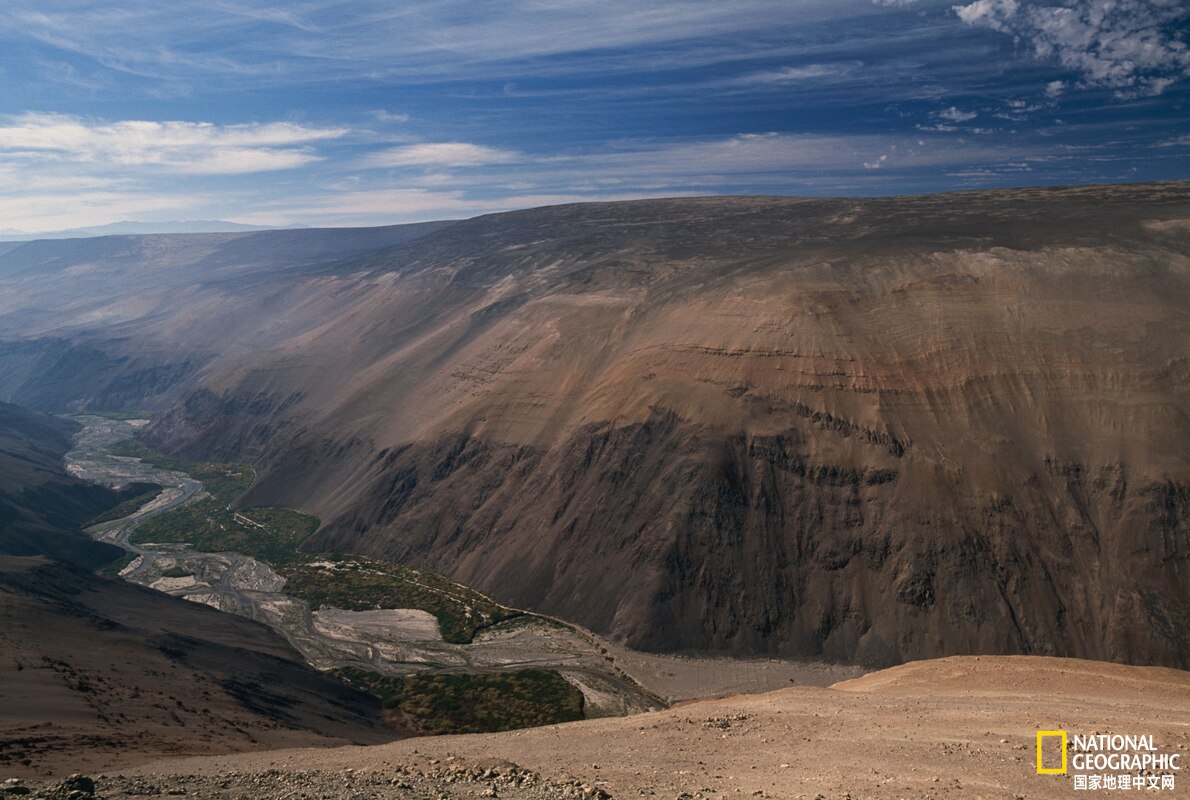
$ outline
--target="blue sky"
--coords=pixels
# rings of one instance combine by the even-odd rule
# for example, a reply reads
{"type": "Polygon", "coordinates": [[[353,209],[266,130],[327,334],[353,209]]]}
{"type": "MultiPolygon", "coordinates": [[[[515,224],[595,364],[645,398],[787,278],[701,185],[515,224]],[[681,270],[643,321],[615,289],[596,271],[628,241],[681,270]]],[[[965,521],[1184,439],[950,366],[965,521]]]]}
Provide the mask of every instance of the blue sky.
{"type": "Polygon", "coordinates": [[[529,0],[339,0],[5,0],[0,7],[0,229],[49,230],[124,220],[223,219],[256,224],[366,225],[446,218],[560,202],[694,194],[889,194],[1037,184],[1182,179],[1190,177],[1190,7],[1180,0],[783,0],[657,0],[647,3],[529,0]]]}

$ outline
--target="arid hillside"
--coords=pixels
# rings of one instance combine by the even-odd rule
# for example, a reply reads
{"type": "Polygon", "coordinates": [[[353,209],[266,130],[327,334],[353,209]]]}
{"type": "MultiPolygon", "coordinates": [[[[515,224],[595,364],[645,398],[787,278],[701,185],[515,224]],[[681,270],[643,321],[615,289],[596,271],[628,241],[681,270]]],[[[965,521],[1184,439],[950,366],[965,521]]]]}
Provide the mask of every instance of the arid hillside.
{"type": "Polygon", "coordinates": [[[92,540],[80,529],[90,520],[121,502],[153,487],[149,485],[132,485],[118,492],[66,475],[62,462],[78,426],[71,421],[0,402],[0,555],[29,556],[48,555],[77,565],[96,567],[110,562],[122,554],[118,548],[92,540]]]}
{"type": "Polygon", "coordinates": [[[381,725],[380,702],[309,668],[283,639],[261,625],[91,571],[122,556],[120,548],[94,541],[80,529],[91,518],[156,485],[138,483],[118,492],[68,476],[62,463],[76,425],[70,421],[0,403],[0,770],[5,776],[44,774],[66,759],[82,769],[122,757],[137,761],[168,754],[230,752],[268,747],[374,743],[393,738],[381,725]]]}
{"type": "MultiPolygon", "coordinates": [[[[252,461],[261,476],[246,502],[297,507],[323,519],[310,548],[352,551],[428,566],[512,604],[568,618],[640,648],[775,653],[879,664],[952,653],[1031,653],[1190,666],[1190,458],[1190,185],[1163,184],[870,199],[705,198],[554,207],[466,220],[338,261],[287,268],[257,264],[223,281],[196,266],[169,292],[133,287],[71,326],[6,300],[0,331],[0,373],[27,370],[0,390],[58,408],[144,403],[160,412],[149,433],[153,444],[190,455],[252,461]],[[120,363],[123,385],[91,390],[91,363],[120,363]],[[83,363],[69,384],[43,385],[44,364],[83,363]],[[13,332],[24,319],[38,334],[13,332]]],[[[62,279],[7,272],[0,255],[0,280],[27,287],[62,279]]],[[[112,285],[121,285],[119,260],[109,261],[112,285]]]]}
{"type": "MultiPolygon", "coordinates": [[[[300,793],[329,798],[366,797],[399,800],[456,800],[496,796],[512,800],[655,797],[694,800],[729,797],[752,797],[788,800],[867,798],[874,800],[1048,800],[1089,796],[1075,787],[1076,769],[1065,775],[1038,775],[1035,763],[1036,731],[1062,728],[1072,735],[1096,732],[1151,736],[1159,753],[1177,753],[1184,764],[1190,750],[1186,721],[1190,710],[1190,681],[1186,672],[1037,657],[962,657],[909,664],[825,688],[793,687],[777,692],[704,701],[628,718],[587,721],[507,733],[408,740],[376,747],[281,751],[225,757],[163,760],[99,781],[97,796],[115,798],[180,788],[190,796],[229,800],[243,795],[281,798],[300,793]]],[[[1185,768],[1174,776],[1174,790],[1155,791],[1152,796],[1184,797],[1185,768]]]]}
{"type": "Polygon", "coordinates": [[[379,702],[307,667],[285,641],[262,625],[116,579],[102,578],[81,568],[46,559],[0,556],[0,635],[4,656],[0,663],[0,766],[6,776],[51,773],[66,761],[83,770],[127,759],[134,762],[167,755],[205,754],[291,746],[320,746],[388,741],[394,737],[381,726],[379,702]]]}

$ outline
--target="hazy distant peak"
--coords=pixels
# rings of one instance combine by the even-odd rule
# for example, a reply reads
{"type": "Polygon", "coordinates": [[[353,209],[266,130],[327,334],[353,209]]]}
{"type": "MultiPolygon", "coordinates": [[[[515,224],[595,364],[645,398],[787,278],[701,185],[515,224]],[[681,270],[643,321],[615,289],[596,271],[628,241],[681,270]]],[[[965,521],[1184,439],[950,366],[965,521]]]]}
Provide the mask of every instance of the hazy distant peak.
{"type": "Polygon", "coordinates": [[[280,229],[293,229],[309,227],[304,225],[274,226],[251,225],[221,220],[200,220],[143,222],[126,220],[97,226],[74,228],[57,231],[34,233],[13,229],[0,229],[0,241],[27,241],[41,239],[80,238],[109,235],[157,234],[174,233],[222,233],[245,232],[280,229]]]}

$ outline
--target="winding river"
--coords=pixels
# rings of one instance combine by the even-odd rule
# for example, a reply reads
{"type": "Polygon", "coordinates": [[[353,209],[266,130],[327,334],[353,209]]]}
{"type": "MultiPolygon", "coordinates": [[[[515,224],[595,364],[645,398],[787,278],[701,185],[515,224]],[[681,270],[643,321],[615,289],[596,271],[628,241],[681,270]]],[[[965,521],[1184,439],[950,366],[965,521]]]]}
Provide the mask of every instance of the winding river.
{"type": "Polygon", "coordinates": [[[83,427],[66,459],[67,471],[86,480],[118,488],[139,480],[164,487],[157,497],[132,514],[87,529],[94,538],[125,548],[134,558],[120,573],[122,578],[176,596],[261,622],[285,637],[312,667],[323,670],[352,665],[391,676],[424,672],[469,672],[511,670],[531,667],[555,669],[584,692],[590,715],[634,713],[658,706],[655,700],[610,664],[598,639],[548,620],[531,616],[484,631],[469,645],[443,642],[434,616],[416,609],[381,609],[360,612],[331,609],[312,611],[306,602],[283,593],[285,579],[262,562],[235,552],[205,553],[177,544],[132,543],[132,532],[146,520],[206,496],[201,483],[183,473],[156,467],[139,459],[109,454],[112,445],[132,437],[146,420],[121,420],[92,415],[73,416],[83,427]]]}

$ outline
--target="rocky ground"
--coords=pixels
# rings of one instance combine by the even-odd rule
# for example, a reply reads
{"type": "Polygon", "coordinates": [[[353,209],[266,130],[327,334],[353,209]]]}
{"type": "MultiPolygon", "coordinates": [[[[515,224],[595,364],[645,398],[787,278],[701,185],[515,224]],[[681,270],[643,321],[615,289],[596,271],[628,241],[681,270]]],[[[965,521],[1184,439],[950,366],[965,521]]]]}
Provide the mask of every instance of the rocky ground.
{"type": "MultiPolygon", "coordinates": [[[[777,800],[1043,800],[1097,796],[1075,790],[1070,775],[1037,775],[1033,756],[1037,730],[1152,735],[1158,749],[1190,759],[1190,674],[1174,670],[1038,657],[960,657],[913,663],[824,688],[798,687],[769,693],[690,703],[659,712],[495,734],[410,739],[376,746],[278,750],[213,757],[172,758],[120,769],[118,762],[94,783],[95,798],[171,795],[228,800],[361,800],[368,798],[455,800],[484,797],[536,800],[571,798],[655,798],[667,800],[715,800],[756,797],[777,800]]],[[[60,777],[21,785],[30,795],[58,800],[86,800],[90,795],[60,777]]],[[[1182,797],[1190,793],[1190,779],[1179,773],[1176,788],[1140,796],[1182,797]]]]}
{"type": "Polygon", "coordinates": [[[83,800],[137,796],[193,797],[226,800],[311,800],[315,798],[340,798],[344,800],[378,800],[397,797],[403,800],[449,800],[468,798],[507,798],[511,800],[606,800],[612,796],[604,789],[577,779],[563,781],[551,780],[506,760],[466,761],[453,756],[445,759],[428,758],[416,765],[386,765],[375,768],[335,770],[304,770],[226,771],[210,775],[194,774],[152,774],[141,776],[73,775],[57,783],[27,782],[13,778],[0,786],[2,796],[49,800],[83,800]]]}

